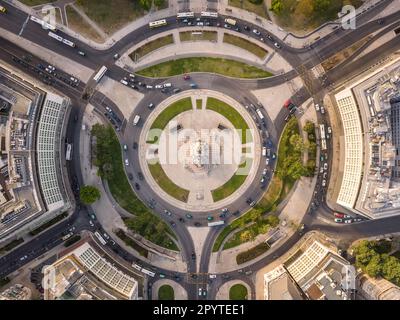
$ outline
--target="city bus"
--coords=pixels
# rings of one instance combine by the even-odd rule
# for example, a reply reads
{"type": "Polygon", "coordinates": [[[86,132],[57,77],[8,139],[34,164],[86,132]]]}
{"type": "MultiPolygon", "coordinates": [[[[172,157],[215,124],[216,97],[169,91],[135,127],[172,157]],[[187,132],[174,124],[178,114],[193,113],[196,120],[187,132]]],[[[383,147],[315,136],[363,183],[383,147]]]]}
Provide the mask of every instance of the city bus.
{"type": "Polygon", "coordinates": [[[97,83],[100,81],[105,74],[107,70],[107,67],[103,66],[100,69],[93,78],[97,83]]]}
{"type": "Polygon", "coordinates": [[[40,19],[33,16],[30,16],[30,20],[35,22],[39,24],[45,29],[47,29],[55,32],[57,31],[56,27],[40,19]]]}
{"type": "Polygon", "coordinates": [[[142,267],[141,272],[152,277],[156,276],[155,275],[155,273],[148,270],[144,268],[143,269],[142,267]]]}
{"type": "Polygon", "coordinates": [[[236,20],[230,18],[226,18],[228,19],[225,19],[225,23],[229,24],[230,25],[235,26],[236,24],[236,20]]]}
{"type": "Polygon", "coordinates": [[[60,36],[50,31],[48,32],[48,36],[49,36],[58,41],[61,42],[63,41],[63,38],[60,36]]]}
{"type": "Polygon", "coordinates": [[[326,139],[321,139],[321,150],[327,150],[326,139]]]}
{"type": "Polygon", "coordinates": [[[67,144],[66,156],[66,160],[69,161],[72,159],[72,144],[67,144]]]}
{"type": "Polygon", "coordinates": [[[209,227],[224,225],[225,222],[221,220],[222,221],[210,222],[208,224],[209,227]]]}
{"type": "Polygon", "coordinates": [[[324,124],[320,124],[320,129],[321,139],[325,139],[326,138],[325,131],[325,126],[324,124]]]}
{"type": "Polygon", "coordinates": [[[218,18],[218,13],[216,12],[208,12],[202,11],[201,13],[201,17],[204,18],[218,18]]]}
{"type": "Polygon", "coordinates": [[[160,27],[166,25],[167,25],[167,23],[165,19],[160,20],[154,21],[149,23],[149,27],[152,28],[160,27]]]}
{"type": "Polygon", "coordinates": [[[194,12],[179,12],[181,13],[177,13],[177,19],[193,18],[194,18],[194,12]]]}
{"type": "Polygon", "coordinates": [[[134,263],[133,262],[132,267],[139,271],[143,270],[141,269],[143,268],[139,265],[134,263]]]}
{"type": "Polygon", "coordinates": [[[64,38],[62,41],[63,43],[69,46],[74,48],[76,46],[75,43],[72,42],[64,38]]]}
{"type": "Polygon", "coordinates": [[[100,233],[96,231],[94,234],[95,234],[95,235],[98,239],[102,245],[106,245],[106,243],[107,243],[104,239],[100,234],[100,233]]]}

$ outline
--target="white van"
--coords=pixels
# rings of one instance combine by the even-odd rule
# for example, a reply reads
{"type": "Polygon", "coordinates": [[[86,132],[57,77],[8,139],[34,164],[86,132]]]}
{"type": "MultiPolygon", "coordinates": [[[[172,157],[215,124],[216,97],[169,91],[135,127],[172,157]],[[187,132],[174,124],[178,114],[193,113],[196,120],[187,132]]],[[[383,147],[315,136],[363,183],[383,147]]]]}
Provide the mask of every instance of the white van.
{"type": "Polygon", "coordinates": [[[137,115],[134,117],[133,124],[135,126],[139,123],[140,119],[140,117],[141,116],[137,115]]]}
{"type": "Polygon", "coordinates": [[[123,80],[120,80],[121,83],[127,86],[128,84],[128,82],[122,79],[123,80]]]}
{"type": "Polygon", "coordinates": [[[173,85],[170,83],[165,83],[164,86],[164,88],[170,87],[173,85]]]}
{"type": "Polygon", "coordinates": [[[262,156],[266,157],[264,156],[266,156],[267,149],[268,148],[264,147],[262,149],[262,156]]]}

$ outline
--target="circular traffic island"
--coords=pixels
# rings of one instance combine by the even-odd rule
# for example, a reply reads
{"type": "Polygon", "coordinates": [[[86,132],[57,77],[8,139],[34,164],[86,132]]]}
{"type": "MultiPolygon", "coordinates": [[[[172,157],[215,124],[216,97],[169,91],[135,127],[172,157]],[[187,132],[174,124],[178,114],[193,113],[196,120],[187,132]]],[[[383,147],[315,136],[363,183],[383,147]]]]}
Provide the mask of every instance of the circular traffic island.
{"type": "Polygon", "coordinates": [[[163,196],[164,199],[176,207],[195,212],[207,211],[222,208],[241,196],[251,184],[260,161],[260,141],[253,122],[249,116],[236,101],[220,93],[207,90],[191,90],[164,100],[151,114],[145,124],[141,133],[140,140],[139,160],[142,170],[147,176],[149,183],[154,191],[163,196]]]}
{"type": "Polygon", "coordinates": [[[240,284],[236,284],[229,288],[229,300],[248,300],[248,293],[247,289],[244,285],[240,284]]]}
{"type": "Polygon", "coordinates": [[[175,299],[174,290],[171,285],[165,284],[161,286],[160,286],[158,290],[158,300],[173,300],[175,299]]]}

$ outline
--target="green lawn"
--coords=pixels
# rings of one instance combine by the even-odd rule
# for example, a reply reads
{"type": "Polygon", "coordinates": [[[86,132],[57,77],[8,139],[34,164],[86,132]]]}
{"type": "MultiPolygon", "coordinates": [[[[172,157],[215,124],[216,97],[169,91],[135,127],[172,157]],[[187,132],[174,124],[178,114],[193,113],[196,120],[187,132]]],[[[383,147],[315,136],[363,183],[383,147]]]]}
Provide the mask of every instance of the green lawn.
{"type": "Polygon", "coordinates": [[[159,163],[155,163],[157,164],[149,164],[148,166],[151,173],[154,179],[161,188],[168,194],[176,199],[186,203],[188,199],[189,193],[189,191],[180,187],[173,182],[169,178],[166,174],[162,167],[159,163]]]}
{"type": "Polygon", "coordinates": [[[196,102],[196,109],[197,109],[201,110],[202,108],[202,103],[203,103],[201,99],[197,99],[196,102]]]}
{"type": "Polygon", "coordinates": [[[163,247],[173,250],[178,250],[176,244],[172,241],[168,235],[175,237],[173,232],[165,222],[151,212],[151,210],[137,198],[131,187],[125,174],[119,141],[111,126],[104,126],[96,124],[92,129],[92,134],[97,138],[96,153],[94,164],[100,169],[98,173],[103,179],[107,180],[111,193],[120,206],[135,216],[124,220],[125,224],[130,228],[152,242],[163,247]]]}
{"type": "Polygon", "coordinates": [[[228,43],[241,48],[248,51],[252,53],[261,59],[264,59],[266,55],[268,52],[264,49],[256,44],[246,39],[244,39],[240,37],[225,33],[223,38],[223,42],[228,43]]]}
{"type": "Polygon", "coordinates": [[[253,1],[252,2],[248,0],[229,0],[229,5],[232,6],[236,7],[241,8],[250,12],[252,12],[260,16],[269,19],[267,7],[263,5],[263,0],[253,1]]]}
{"type": "Polygon", "coordinates": [[[173,288],[169,285],[163,285],[159,288],[158,293],[158,300],[174,300],[174,292],[173,288]]]}
{"type": "Polygon", "coordinates": [[[56,2],[56,0],[20,0],[18,1],[28,6],[33,6],[45,4],[50,3],[56,2]]]}
{"type": "Polygon", "coordinates": [[[244,285],[240,284],[236,284],[232,286],[229,291],[229,299],[232,300],[248,300],[248,293],[247,289],[244,285]]]}
{"type": "Polygon", "coordinates": [[[146,258],[148,258],[149,251],[145,248],[140,245],[128,236],[123,230],[119,229],[114,233],[122,240],[123,240],[125,244],[131,247],[135,250],[142,256],[146,258]]]}
{"type": "Polygon", "coordinates": [[[101,27],[107,34],[111,34],[119,29],[126,24],[144,15],[145,12],[138,2],[140,1],[122,0],[113,0],[111,5],[110,0],[77,0],[76,4],[84,11],[86,15],[101,27]]]}
{"type": "Polygon", "coordinates": [[[269,72],[253,66],[251,66],[244,63],[228,59],[204,57],[193,57],[191,58],[184,58],[165,62],[152,66],[148,67],[137,72],[140,75],[150,77],[168,77],[193,72],[209,72],[237,78],[265,78],[273,75],[269,72]]]}
{"type": "Polygon", "coordinates": [[[152,41],[145,44],[134,51],[129,55],[132,60],[135,61],[150,53],[151,52],[160,48],[174,43],[173,36],[171,35],[173,34],[158,38],[152,41]]]}
{"type": "Polygon", "coordinates": [[[103,43],[105,39],[94,30],[86,21],[82,19],[81,15],[72,7],[68,5],[67,7],[66,5],[66,11],[68,22],[68,27],[77,32],[81,34],[88,39],[101,43],[102,41],[103,43]]]}
{"type": "Polygon", "coordinates": [[[0,254],[3,254],[13,249],[25,241],[24,240],[23,238],[18,238],[10,242],[4,246],[0,248],[0,254]]]}
{"type": "Polygon", "coordinates": [[[246,130],[249,129],[248,125],[238,111],[226,103],[215,98],[207,97],[207,103],[206,108],[214,111],[220,114],[226,118],[231,122],[235,129],[242,130],[242,143],[245,144],[246,142],[246,130]]]}
{"type": "Polygon", "coordinates": [[[212,193],[213,201],[216,202],[225,198],[229,196],[233,193],[243,184],[247,177],[247,175],[238,175],[235,173],[227,182],[218,188],[213,190],[212,189],[212,193]]]}
{"type": "Polygon", "coordinates": [[[192,104],[191,99],[192,98],[188,97],[175,102],[162,111],[157,117],[154,121],[151,126],[151,129],[159,129],[163,130],[171,120],[179,114],[185,111],[192,110],[193,108],[192,104]]]}
{"type": "Polygon", "coordinates": [[[273,11],[277,16],[279,24],[284,27],[295,32],[298,31],[309,31],[328,21],[338,19],[337,13],[341,11],[342,7],[346,4],[352,5],[358,7],[362,4],[362,0],[338,0],[320,1],[320,6],[316,5],[317,1],[314,2],[309,0],[272,0],[272,7],[273,11]]]}
{"type": "Polygon", "coordinates": [[[201,34],[193,34],[193,31],[180,32],[179,34],[181,42],[182,41],[217,41],[217,32],[213,31],[200,31],[200,30],[196,32],[201,32],[201,34]]]}

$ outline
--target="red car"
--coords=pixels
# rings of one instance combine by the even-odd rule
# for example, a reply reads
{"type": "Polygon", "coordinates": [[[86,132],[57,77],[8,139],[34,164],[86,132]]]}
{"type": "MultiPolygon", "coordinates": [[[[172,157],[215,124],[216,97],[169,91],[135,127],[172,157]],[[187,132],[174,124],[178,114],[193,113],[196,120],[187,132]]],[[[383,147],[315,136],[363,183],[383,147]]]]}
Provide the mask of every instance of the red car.
{"type": "Polygon", "coordinates": [[[338,218],[344,218],[344,214],[336,212],[334,212],[334,216],[338,218]]]}
{"type": "Polygon", "coordinates": [[[188,75],[184,75],[183,79],[184,77],[184,80],[189,80],[190,78],[190,76],[188,75]]]}

